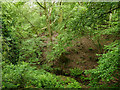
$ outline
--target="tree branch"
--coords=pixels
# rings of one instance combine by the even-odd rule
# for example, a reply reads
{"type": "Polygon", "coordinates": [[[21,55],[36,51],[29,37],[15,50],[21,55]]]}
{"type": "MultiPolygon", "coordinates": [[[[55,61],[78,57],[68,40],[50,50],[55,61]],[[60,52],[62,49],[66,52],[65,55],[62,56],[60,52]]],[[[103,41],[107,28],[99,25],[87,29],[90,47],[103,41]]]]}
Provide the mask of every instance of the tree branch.
{"type": "MultiPolygon", "coordinates": [[[[32,27],[35,27],[27,18],[23,13],[24,12],[19,11],[21,15],[22,13],[23,16],[28,22],[32,27]]],[[[18,9],[15,5],[14,3],[13,5],[18,9]]]]}
{"type": "Polygon", "coordinates": [[[27,18],[27,17],[23,15],[23,16],[28,22],[28,24],[29,22],[31,26],[34,27],[35,27],[27,18]]]}
{"type": "Polygon", "coordinates": [[[37,4],[44,9],[46,8],[44,7],[36,0],[37,4]]]}

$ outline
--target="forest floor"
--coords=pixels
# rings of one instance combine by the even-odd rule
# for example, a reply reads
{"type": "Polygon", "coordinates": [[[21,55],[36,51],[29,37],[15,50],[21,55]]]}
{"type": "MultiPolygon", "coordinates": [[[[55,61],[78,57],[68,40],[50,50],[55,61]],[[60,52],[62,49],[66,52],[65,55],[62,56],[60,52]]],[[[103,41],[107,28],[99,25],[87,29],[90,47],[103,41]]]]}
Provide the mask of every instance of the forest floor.
{"type": "Polygon", "coordinates": [[[80,76],[79,78],[79,76],[83,75],[81,76],[88,77],[84,75],[86,74],[82,73],[81,75],[76,76],[72,76],[70,73],[70,69],[78,68],[79,69],[83,71],[86,70],[92,69],[96,67],[98,65],[97,62],[98,56],[97,58],[96,53],[98,53],[99,52],[93,43],[92,40],[91,40],[87,37],[82,37],[82,38],[76,41],[74,46],[69,48],[69,49],[66,50],[69,52],[65,53],[64,57],[68,59],[68,60],[66,63],[63,57],[61,60],[61,58],[55,62],[53,68],[60,68],[60,72],[59,70],[56,71],[55,69],[54,73],[58,75],[61,75],[68,76],[75,79],[79,82],[83,84],[86,84],[81,87],[83,88],[87,87],[86,86],[89,82],[89,80],[82,80],[80,76]],[[67,74],[67,75],[64,74],[68,73],[67,74]]]}
{"type": "MultiPolygon", "coordinates": [[[[87,85],[89,84],[89,80],[88,79],[81,79],[81,75],[82,76],[85,78],[85,77],[89,77],[90,76],[86,76],[84,73],[85,70],[89,70],[97,67],[98,63],[97,64],[98,60],[98,56],[95,55],[98,54],[105,52],[103,51],[105,50],[100,51],[100,49],[95,45],[97,45],[95,41],[94,43],[93,40],[87,36],[85,36],[81,38],[76,40],[77,41],[73,42],[74,46],[72,47],[67,48],[67,52],[66,52],[62,55],[61,56],[59,59],[55,59],[57,60],[50,62],[52,63],[47,63],[48,67],[49,65],[49,64],[53,63],[53,64],[49,66],[53,69],[47,69],[45,70],[51,73],[55,74],[62,77],[61,78],[61,79],[65,79],[65,77],[69,77],[73,78],[79,82],[82,83],[82,88],[90,88],[87,85]],[[75,76],[70,74],[72,73],[71,72],[70,69],[74,69],[76,68],[83,71],[83,73],[79,75],[75,76]]],[[[109,36],[103,36],[101,39],[101,40],[103,42],[100,42],[103,49],[104,45],[110,44],[108,43],[113,42],[113,40],[109,38],[112,36],[107,37],[109,36]],[[104,37],[104,40],[102,40],[103,39],[104,37]]],[[[43,55],[45,59],[45,57],[47,55],[43,55]]],[[[46,47],[44,51],[45,53],[46,49],[46,47]]],[[[40,66],[37,67],[40,68],[40,66]]]]}

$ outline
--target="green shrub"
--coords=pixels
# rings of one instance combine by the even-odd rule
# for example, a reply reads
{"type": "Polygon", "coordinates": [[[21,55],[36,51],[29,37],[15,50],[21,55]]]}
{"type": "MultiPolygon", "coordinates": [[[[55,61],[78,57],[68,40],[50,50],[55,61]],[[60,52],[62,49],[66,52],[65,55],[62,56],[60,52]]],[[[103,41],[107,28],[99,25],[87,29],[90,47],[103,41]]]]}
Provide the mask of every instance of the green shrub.
{"type": "Polygon", "coordinates": [[[119,44],[116,40],[116,42],[114,42],[109,45],[105,46],[105,50],[107,50],[107,53],[101,55],[103,56],[99,57],[99,61],[98,64],[99,64],[97,68],[95,69],[90,70],[86,71],[85,72],[85,73],[90,75],[90,81],[91,79],[90,83],[91,81],[90,85],[96,87],[100,85],[99,83],[102,79],[102,83],[103,81],[106,85],[110,80],[113,80],[113,77],[117,77],[115,75],[116,73],[114,72],[118,72],[119,74],[119,64],[120,66],[119,59],[119,52],[118,48],[120,47],[120,42],[119,44]]]}
{"type": "Polygon", "coordinates": [[[41,58],[43,47],[43,42],[42,42],[40,37],[37,37],[33,36],[33,37],[26,40],[24,40],[21,42],[21,46],[19,55],[19,59],[22,60],[26,61],[27,60],[25,59],[30,60],[26,62],[32,62],[30,63],[34,62],[38,62],[37,61],[41,62],[42,60],[42,56],[41,58]]]}
{"type": "Polygon", "coordinates": [[[69,84],[65,87],[68,88],[81,88],[80,84],[78,82],[75,82],[71,83],[67,83],[69,84]]]}
{"type": "MultiPolygon", "coordinates": [[[[21,64],[15,65],[12,64],[3,66],[2,75],[3,76],[2,83],[3,81],[2,86],[4,88],[65,88],[65,86],[69,87],[71,85],[67,83],[71,82],[73,86],[71,87],[81,87],[77,85],[80,84],[75,81],[77,80],[69,79],[65,81],[61,80],[61,77],[59,77],[44,70],[43,69],[37,70],[36,67],[31,67],[28,63],[22,62],[21,64]]],[[[4,62],[3,64],[5,64],[4,62]]]]}
{"type": "Polygon", "coordinates": [[[73,76],[77,76],[82,74],[84,72],[78,68],[73,68],[75,69],[68,69],[70,70],[70,74],[73,76]]]}
{"type": "Polygon", "coordinates": [[[61,87],[68,88],[81,88],[81,84],[74,79],[69,77],[61,76],[59,77],[57,78],[59,78],[59,82],[57,82],[61,85],[63,86],[61,87]],[[61,79],[64,78],[64,80],[61,79]]]}
{"type": "Polygon", "coordinates": [[[2,75],[3,81],[2,85],[3,83],[3,88],[6,87],[8,88],[12,86],[11,85],[14,87],[16,87],[20,86],[20,87],[25,85],[26,81],[25,74],[28,73],[30,74],[30,72],[33,72],[35,68],[29,66],[28,63],[23,62],[22,64],[15,65],[11,64],[9,65],[3,66],[2,75]]]}

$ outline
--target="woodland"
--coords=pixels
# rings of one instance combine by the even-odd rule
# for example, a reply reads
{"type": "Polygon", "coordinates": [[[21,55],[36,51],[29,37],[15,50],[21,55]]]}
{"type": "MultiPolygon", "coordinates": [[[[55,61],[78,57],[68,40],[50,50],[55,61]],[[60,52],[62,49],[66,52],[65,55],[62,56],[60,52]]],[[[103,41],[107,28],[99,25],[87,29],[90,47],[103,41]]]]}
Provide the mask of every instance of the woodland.
{"type": "Polygon", "coordinates": [[[57,1],[49,2],[40,2],[36,0],[35,2],[31,2],[27,0],[24,2],[0,2],[1,8],[0,14],[1,18],[0,23],[1,21],[0,30],[2,31],[0,35],[0,42],[3,44],[0,48],[2,51],[0,54],[2,62],[0,62],[0,66],[2,70],[0,68],[1,84],[3,89],[8,88],[16,88],[20,89],[29,88],[120,88],[120,32],[119,28],[120,20],[119,18],[120,4],[119,2],[61,2],[63,1],[55,2],[57,1]]]}

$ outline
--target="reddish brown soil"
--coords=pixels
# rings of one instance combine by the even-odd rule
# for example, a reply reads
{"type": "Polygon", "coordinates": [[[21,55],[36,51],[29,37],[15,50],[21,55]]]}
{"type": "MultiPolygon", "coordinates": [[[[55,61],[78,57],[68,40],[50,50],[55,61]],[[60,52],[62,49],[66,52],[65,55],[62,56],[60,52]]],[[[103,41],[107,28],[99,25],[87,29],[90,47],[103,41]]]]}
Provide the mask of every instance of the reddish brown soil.
{"type": "Polygon", "coordinates": [[[97,62],[97,58],[96,54],[98,51],[94,44],[93,44],[92,40],[91,40],[87,37],[83,37],[80,39],[75,43],[74,42],[74,46],[69,48],[69,49],[66,50],[70,53],[69,54],[65,54],[65,57],[69,59],[69,62],[65,63],[67,64],[63,64],[59,61],[61,60],[57,60],[55,64],[55,67],[60,67],[65,70],[72,68],[80,68],[82,70],[86,70],[94,68],[98,65],[97,62]]]}

